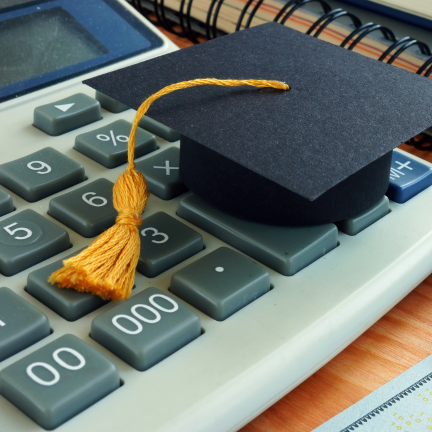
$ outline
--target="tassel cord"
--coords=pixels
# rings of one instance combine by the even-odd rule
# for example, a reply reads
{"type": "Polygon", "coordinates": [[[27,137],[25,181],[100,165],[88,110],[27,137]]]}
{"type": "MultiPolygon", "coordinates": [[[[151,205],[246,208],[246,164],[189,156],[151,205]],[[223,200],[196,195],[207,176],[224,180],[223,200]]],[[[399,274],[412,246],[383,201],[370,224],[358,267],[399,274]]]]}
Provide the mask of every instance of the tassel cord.
{"type": "Polygon", "coordinates": [[[156,93],[147,98],[138,109],[133,121],[131,133],[128,142],[128,160],[129,164],[127,169],[131,170],[135,168],[134,158],[136,134],[138,123],[148,110],[151,104],[160,97],[181,89],[186,89],[192,87],[206,85],[214,85],[228,87],[235,87],[247,85],[262,88],[272,88],[284,90],[288,90],[290,89],[289,85],[278,81],[266,80],[235,80],[229,79],[225,80],[221,80],[213,78],[209,78],[205,79],[196,79],[173,84],[165,87],[156,93]]]}

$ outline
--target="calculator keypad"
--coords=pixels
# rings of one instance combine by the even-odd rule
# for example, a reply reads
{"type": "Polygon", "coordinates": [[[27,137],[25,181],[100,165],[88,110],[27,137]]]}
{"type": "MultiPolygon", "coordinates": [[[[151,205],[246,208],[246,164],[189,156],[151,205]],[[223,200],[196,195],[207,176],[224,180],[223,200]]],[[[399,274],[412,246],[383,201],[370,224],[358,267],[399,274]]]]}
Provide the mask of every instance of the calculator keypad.
{"type": "Polygon", "coordinates": [[[120,385],[119,373],[115,365],[93,348],[73,335],[65,335],[59,338],[4,369],[0,373],[0,393],[42,427],[48,430],[52,430],[117,389],[120,385]]]}
{"type": "Polygon", "coordinates": [[[336,223],[338,229],[348,235],[353,236],[357,234],[377,221],[389,213],[389,200],[385,195],[381,200],[370,208],[358,215],[354,217],[336,223]]]}
{"type": "Polygon", "coordinates": [[[143,116],[139,122],[139,126],[146,130],[166,140],[167,141],[172,142],[176,141],[180,139],[180,133],[166,126],[147,116],[143,116]]]}
{"type": "Polygon", "coordinates": [[[407,201],[431,185],[432,185],[432,168],[406,155],[393,150],[389,187],[386,195],[393,201],[401,204],[407,201]]]}
{"type": "Polygon", "coordinates": [[[6,276],[11,276],[23,270],[41,262],[69,248],[70,244],[69,235],[64,229],[40,215],[32,210],[24,210],[9,217],[0,222],[0,273],[6,276]]]}
{"type": "Polygon", "coordinates": [[[231,249],[222,247],[175,273],[171,280],[170,291],[185,301],[216,320],[223,321],[256,299],[270,290],[270,274],[266,269],[249,258],[231,249]]]}
{"type": "Polygon", "coordinates": [[[338,239],[338,230],[334,224],[330,224],[308,227],[284,227],[260,224],[235,218],[211,207],[193,194],[189,194],[180,201],[177,214],[188,221],[227,243],[285,276],[291,276],[298,272],[336,247],[338,239]]]}
{"type": "Polygon", "coordinates": [[[181,180],[179,172],[179,166],[180,152],[177,147],[172,147],[155,155],[140,161],[136,162],[136,169],[144,175],[150,192],[160,198],[165,200],[169,200],[187,191],[188,190],[181,180]]]}
{"type": "Polygon", "coordinates": [[[8,288],[0,288],[0,362],[30,346],[44,338],[50,334],[50,327],[48,319],[45,315],[18,295],[8,288]]]}
{"type": "Polygon", "coordinates": [[[148,369],[186,345],[201,335],[201,328],[199,316],[193,311],[171,296],[156,288],[149,288],[93,319],[90,336],[137,370],[143,371],[148,369]]]}
{"type": "MultiPolygon", "coordinates": [[[[108,302],[96,295],[84,292],[79,292],[73,289],[60,288],[55,284],[48,283],[48,279],[52,273],[63,267],[63,259],[58,261],[34,271],[28,275],[27,286],[27,292],[55,312],[68,321],[75,321],[107,303],[108,302]]],[[[80,253],[82,249],[64,258],[67,259],[80,253]]]]}
{"type": "Polygon", "coordinates": [[[85,180],[85,174],[84,169],[80,164],[52,148],[48,147],[41,150],[16,160],[0,165],[0,183],[21,197],[30,202],[34,202],[72,186],[85,180]]]}
{"type": "Polygon", "coordinates": [[[92,98],[82,93],[78,93],[64,99],[48,104],[37,107],[34,111],[34,126],[51,136],[57,136],[102,119],[100,106],[99,102],[92,98]]]}
{"type": "Polygon", "coordinates": [[[141,273],[148,277],[154,277],[203,250],[203,239],[201,235],[176,219],[163,212],[158,212],[144,219],[142,224],[139,229],[140,233],[140,255],[137,270],[141,273]]]}
{"type": "MultiPolygon", "coordinates": [[[[118,120],[108,125],[84,134],[78,135],[75,140],[74,149],[104,166],[108,168],[114,168],[127,162],[127,158],[128,138],[132,128],[132,124],[124,120],[118,120]]],[[[156,138],[150,133],[139,128],[136,133],[135,154],[135,158],[143,156],[157,149],[156,138]]]]}
{"type": "Polygon", "coordinates": [[[13,201],[10,195],[4,191],[0,189],[0,216],[2,216],[13,211],[14,209],[13,201]]]}
{"type": "Polygon", "coordinates": [[[113,205],[113,183],[106,179],[100,178],[79,188],[52,199],[49,204],[49,214],[84,237],[88,238],[98,235],[103,231],[114,225],[117,213],[113,205]]]}

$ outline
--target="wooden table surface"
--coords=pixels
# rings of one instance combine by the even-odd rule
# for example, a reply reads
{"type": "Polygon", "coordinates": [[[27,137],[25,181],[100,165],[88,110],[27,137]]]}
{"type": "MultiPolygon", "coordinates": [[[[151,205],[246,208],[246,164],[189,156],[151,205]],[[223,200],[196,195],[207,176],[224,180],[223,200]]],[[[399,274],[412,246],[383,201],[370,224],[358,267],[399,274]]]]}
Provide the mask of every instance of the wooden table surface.
{"type": "MultiPolygon", "coordinates": [[[[309,432],[369,394],[423,359],[432,354],[432,274],[398,304],[344,350],[318,371],[243,428],[239,432],[309,432]]],[[[399,147],[432,163],[432,151],[421,151],[405,144],[399,147]]],[[[178,47],[183,48],[193,44],[186,39],[181,38],[161,29],[178,47]]]]}

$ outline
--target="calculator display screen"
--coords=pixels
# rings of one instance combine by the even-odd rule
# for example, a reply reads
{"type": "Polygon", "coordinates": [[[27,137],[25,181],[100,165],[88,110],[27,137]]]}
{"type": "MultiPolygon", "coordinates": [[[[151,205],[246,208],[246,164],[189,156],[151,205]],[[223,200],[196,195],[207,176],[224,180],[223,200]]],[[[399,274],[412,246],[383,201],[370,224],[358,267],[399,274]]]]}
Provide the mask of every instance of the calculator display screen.
{"type": "Polygon", "coordinates": [[[62,7],[55,7],[8,20],[0,22],[0,87],[15,83],[50,72],[86,61],[109,53],[108,49],[62,7]]]}

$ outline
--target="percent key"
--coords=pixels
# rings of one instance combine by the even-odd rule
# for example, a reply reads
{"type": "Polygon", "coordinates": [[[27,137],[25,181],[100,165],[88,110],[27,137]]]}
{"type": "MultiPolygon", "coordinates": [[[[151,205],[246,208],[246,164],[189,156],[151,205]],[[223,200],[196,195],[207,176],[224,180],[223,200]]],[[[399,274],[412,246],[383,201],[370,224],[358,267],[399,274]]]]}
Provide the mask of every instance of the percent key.
{"type": "MultiPolygon", "coordinates": [[[[127,144],[132,125],[131,123],[124,120],[119,120],[92,131],[76,136],[74,149],[102,165],[108,168],[114,168],[127,162],[127,144]]],[[[138,127],[136,136],[135,155],[136,158],[143,156],[157,149],[156,139],[154,135],[138,127]]]]}

